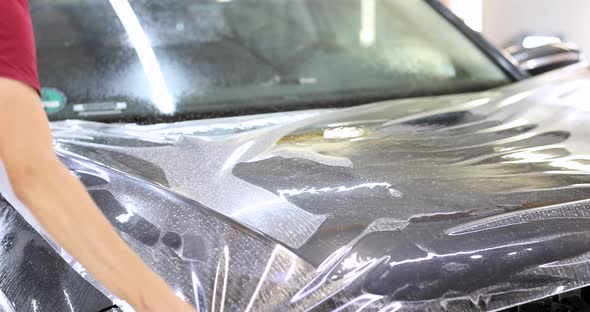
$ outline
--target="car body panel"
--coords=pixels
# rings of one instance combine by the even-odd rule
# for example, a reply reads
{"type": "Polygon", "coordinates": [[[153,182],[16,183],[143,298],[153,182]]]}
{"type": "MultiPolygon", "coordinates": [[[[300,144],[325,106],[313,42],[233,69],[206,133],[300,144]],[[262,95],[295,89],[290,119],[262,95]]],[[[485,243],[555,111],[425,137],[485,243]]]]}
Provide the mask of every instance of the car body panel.
{"type": "Polygon", "coordinates": [[[112,301],[90,284],[72,268],[49,243],[24,220],[4,199],[0,196],[0,218],[1,222],[0,243],[0,311],[10,312],[23,311],[99,311],[112,306],[112,301]]]}
{"type": "MultiPolygon", "coordinates": [[[[52,123],[56,150],[65,164],[82,180],[103,212],[134,250],[184,298],[206,311],[220,309],[256,311],[275,310],[393,310],[398,311],[500,309],[590,284],[589,244],[590,180],[589,106],[585,103],[590,95],[590,73],[584,63],[487,92],[390,101],[342,109],[317,110],[194,121],[146,126],[68,121],[52,123]]],[[[69,263],[92,284],[98,284],[70,259],[69,263]]]]}

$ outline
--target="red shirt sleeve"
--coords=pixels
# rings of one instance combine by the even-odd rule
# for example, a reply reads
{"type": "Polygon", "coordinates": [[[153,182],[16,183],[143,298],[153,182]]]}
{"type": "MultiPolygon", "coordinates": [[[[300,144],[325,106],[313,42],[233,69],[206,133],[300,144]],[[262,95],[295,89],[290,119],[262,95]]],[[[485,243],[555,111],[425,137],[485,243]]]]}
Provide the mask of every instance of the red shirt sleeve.
{"type": "Polygon", "coordinates": [[[0,76],[20,81],[29,85],[39,93],[40,89],[36,61],[36,54],[34,36],[28,1],[26,0],[0,0],[0,76]]]}

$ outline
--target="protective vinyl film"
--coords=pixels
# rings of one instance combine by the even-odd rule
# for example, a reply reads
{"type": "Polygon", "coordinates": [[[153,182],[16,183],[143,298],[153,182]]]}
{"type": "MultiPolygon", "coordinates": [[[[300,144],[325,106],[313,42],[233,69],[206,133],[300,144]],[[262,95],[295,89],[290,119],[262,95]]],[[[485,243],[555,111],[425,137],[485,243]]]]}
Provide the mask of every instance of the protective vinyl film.
{"type": "MultiPolygon", "coordinates": [[[[574,66],[540,77],[482,93],[391,101],[344,109],[316,110],[144,126],[70,121],[52,123],[56,150],[65,164],[85,184],[94,200],[132,248],[185,299],[204,311],[441,311],[499,310],[590,284],[590,146],[588,121],[590,117],[590,75],[586,66],[574,66]]],[[[34,295],[41,312],[49,302],[77,302],[70,311],[88,311],[82,304],[94,301],[96,305],[120,304],[123,310],[129,309],[95,282],[80,265],[54,244],[55,251],[8,205],[3,203],[3,220],[15,230],[2,232],[2,295],[16,307],[31,305],[34,295]],[[10,235],[37,243],[58,268],[44,278],[65,281],[54,288],[67,295],[45,294],[41,288],[9,292],[10,285],[29,285],[21,277],[10,275],[10,268],[31,272],[44,266],[27,261],[26,244],[11,243],[12,252],[4,247],[10,235]],[[66,289],[69,280],[82,286],[66,289]]]]}

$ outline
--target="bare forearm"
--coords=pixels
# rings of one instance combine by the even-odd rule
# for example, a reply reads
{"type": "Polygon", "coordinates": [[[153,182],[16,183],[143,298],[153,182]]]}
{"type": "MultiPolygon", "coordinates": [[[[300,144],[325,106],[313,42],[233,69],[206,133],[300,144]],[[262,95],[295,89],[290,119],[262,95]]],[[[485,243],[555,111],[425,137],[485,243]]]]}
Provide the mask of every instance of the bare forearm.
{"type": "Polygon", "coordinates": [[[131,251],[114,230],[110,224],[96,206],[79,181],[74,177],[56,159],[43,162],[43,166],[27,170],[31,176],[25,177],[26,185],[15,185],[15,189],[19,198],[33,213],[44,228],[60,245],[85,266],[88,271],[118,296],[128,301],[134,306],[142,305],[143,297],[141,285],[150,285],[155,288],[161,288],[161,295],[167,294],[167,288],[163,281],[144,266],[140,258],[131,251]],[[137,286],[130,289],[129,285],[137,286]]]}
{"type": "Polygon", "coordinates": [[[0,77],[0,111],[9,113],[0,113],[0,158],[4,163],[11,183],[20,200],[26,205],[44,228],[64,249],[78,260],[94,277],[111,291],[132,305],[137,311],[195,311],[189,305],[178,299],[160,278],[152,272],[130,248],[121,239],[92,200],[82,185],[58,160],[53,150],[49,125],[37,94],[29,87],[21,83],[0,77]]]}

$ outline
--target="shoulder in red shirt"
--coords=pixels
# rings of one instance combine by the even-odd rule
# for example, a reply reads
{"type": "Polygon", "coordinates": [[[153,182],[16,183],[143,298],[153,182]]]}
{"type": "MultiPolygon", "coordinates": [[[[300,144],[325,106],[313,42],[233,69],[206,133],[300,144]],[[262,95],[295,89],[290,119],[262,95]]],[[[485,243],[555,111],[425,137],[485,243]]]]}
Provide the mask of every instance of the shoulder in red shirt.
{"type": "Polygon", "coordinates": [[[0,77],[8,78],[20,81],[29,85],[39,92],[40,90],[36,61],[36,53],[33,29],[27,0],[0,0],[0,77]]]}

